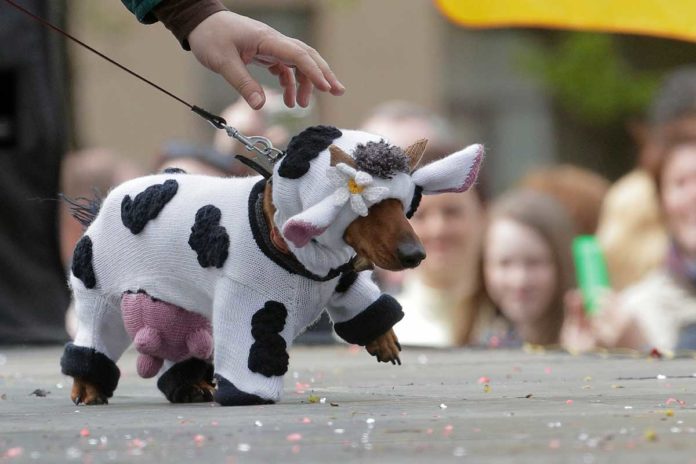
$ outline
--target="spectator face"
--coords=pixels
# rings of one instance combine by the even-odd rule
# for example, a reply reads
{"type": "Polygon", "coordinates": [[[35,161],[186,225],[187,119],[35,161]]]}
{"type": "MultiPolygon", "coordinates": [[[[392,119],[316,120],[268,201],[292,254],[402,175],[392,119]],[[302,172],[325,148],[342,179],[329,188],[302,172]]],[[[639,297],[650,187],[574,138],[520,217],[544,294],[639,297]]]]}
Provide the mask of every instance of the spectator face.
{"type": "Polygon", "coordinates": [[[454,275],[461,274],[463,269],[471,268],[464,265],[475,260],[475,254],[480,242],[479,237],[482,221],[482,209],[476,194],[472,192],[459,194],[449,193],[437,195],[424,196],[416,213],[412,219],[412,226],[424,245],[427,257],[420,266],[419,270],[432,276],[445,274],[454,275]]]}
{"type": "Polygon", "coordinates": [[[668,228],[677,244],[689,257],[696,258],[696,144],[678,146],[671,154],[663,167],[661,179],[662,191],[662,203],[668,228]]]}
{"type": "Polygon", "coordinates": [[[541,235],[533,229],[514,220],[502,217],[494,220],[489,228],[484,249],[484,276],[486,288],[493,302],[511,322],[516,324],[533,322],[542,318],[550,306],[557,286],[557,276],[551,247],[541,235]]]}

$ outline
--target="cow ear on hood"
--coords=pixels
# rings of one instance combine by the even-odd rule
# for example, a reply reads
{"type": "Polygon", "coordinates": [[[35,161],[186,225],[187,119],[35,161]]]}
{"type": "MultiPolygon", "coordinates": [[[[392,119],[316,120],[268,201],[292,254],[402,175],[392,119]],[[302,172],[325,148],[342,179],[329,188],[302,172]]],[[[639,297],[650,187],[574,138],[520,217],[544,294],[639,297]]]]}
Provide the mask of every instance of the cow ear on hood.
{"type": "Polygon", "coordinates": [[[339,214],[343,205],[336,202],[332,194],[308,209],[292,217],[286,221],[282,228],[282,233],[285,239],[289,241],[296,247],[301,248],[307,245],[311,239],[322,234],[329,227],[339,214]]]}
{"type": "Polygon", "coordinates": [[[475,144],[418,168],[412,174],[413,182],[422,188],[424,194],[435,194],[449,192],[463,192],[469,189],[476,181],[484,153],[484,147],[479,144],[475,144]]]}

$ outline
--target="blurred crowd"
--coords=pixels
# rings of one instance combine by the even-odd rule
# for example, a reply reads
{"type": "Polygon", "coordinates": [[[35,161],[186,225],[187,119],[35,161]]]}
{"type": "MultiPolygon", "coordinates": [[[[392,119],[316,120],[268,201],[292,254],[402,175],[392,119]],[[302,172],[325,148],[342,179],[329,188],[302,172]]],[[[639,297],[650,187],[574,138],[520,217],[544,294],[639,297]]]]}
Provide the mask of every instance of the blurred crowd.
{"type": "MultiPolygon", "coordinates": [[[[573,352],[621,348],[667,353],[696,349],[696,68],[682,68],[667,76],[653,101],[638,141],[635,168],[613,183],[586,169],[570,165],[543,166],[522,176],[518,183],[499,195],[491,195],[483,180],[468,193],[425,196],[411,222],[422,241],[428,257],[418,268],[400,273],[376,270],[374,276],[383,289],[397,296],[407,316],[394,328],[403,346],[431,347],[475,346],[488,348],[533,346],[558,347],[573,352]],[[573,240],[589,236],[596,238],[609,280],[591,297],[578,283],[578,259],[573,253],[573,240]]],[[[454,152],[467,142],[458,139],[456,128],[444,117],[410,102],[384,102],[365,117],[361,129],[384,136],[393,144],[404,147],[423,137],[429,140],[423,162],[454,152]]],[[[144,171],[105,149],[92,149],[69,154],[63,162],[62,191],[71,198],[85,198],[108,191],[113,186],[144,171]]],[[[208,147],[177,142],[166,144],[152,160],[149,172],[175,166],[191,172],[220,176],[250,175],[249,169],[232,157],[242,149],[219,130],[208,147]]],[[[222,116],[243,133],[266,136],[281,148],[289,140],[289,130],[272,122],[272,104],[256,112],[242,102],[230,106],[222,116]]],[[[69,215],[65,206],[61,216],[61,244],[64,267],[68,270],[71,250],[81,233],[80,225],[69,215]]],[[[332,341],[329,323],[323,318],[302,340],[311,343],[332,341]]],[[[269,93],[269,102],[282,97],[269,93]]]]}

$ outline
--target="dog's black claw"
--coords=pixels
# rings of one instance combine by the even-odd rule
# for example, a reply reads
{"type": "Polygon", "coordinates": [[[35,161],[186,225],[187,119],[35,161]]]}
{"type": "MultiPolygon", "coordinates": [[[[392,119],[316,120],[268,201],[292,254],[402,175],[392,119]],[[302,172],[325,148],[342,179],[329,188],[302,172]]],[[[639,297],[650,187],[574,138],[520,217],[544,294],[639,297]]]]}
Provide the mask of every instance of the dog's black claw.
{"type": "Polygon", "coordinates": [[[398,358],[397,356],[396,361],[398,364],[398,365],[402,365],[402,364],[399,357],[398,358]]]}
{"type": "Polygon", "coordinates": [[[395,342],[397,346],[399,351],[402,351],[402,347],[398,341],[395,341],[395,342]]]}
{"type": "Polygon", "coordinates": [[[80,404],[82,400],[83,399],[79,396],[75,398],[74,401],[73,401],[76,406],[80,404]]]}

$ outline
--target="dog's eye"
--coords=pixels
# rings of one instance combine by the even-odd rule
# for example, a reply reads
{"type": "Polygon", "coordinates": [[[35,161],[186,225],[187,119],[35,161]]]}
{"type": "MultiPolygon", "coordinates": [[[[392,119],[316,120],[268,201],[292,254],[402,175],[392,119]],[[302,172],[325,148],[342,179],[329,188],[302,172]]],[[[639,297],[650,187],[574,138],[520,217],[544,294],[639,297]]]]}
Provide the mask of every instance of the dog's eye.
{"type": "Polygon", "coordinates": [[[309,240],[311,241],[309,242],[316,243],[317,243],[317,240],[313,238],[309,240]]]}

